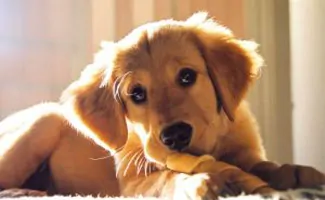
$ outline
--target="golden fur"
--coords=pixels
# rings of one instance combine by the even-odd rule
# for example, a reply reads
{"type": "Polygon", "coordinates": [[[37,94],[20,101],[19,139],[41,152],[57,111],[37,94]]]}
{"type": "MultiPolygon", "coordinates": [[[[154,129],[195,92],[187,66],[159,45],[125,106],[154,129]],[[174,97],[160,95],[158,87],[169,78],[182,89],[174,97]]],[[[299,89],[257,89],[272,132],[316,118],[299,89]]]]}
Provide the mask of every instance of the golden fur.
{"type": "MultiPolygon", "coordinates": [[[[197,13],[185,21],[165,20],[144,25],[136,29],[117,43],[104,43],[102,51],[97,54],[94,62],[83,71],[80,78],[73,83],[64,91],[60,103],[41,104],[11,116],[0,123],[0,186],[7,188],[20,187],[44,160],[48,159],[51,172],[51,192],[63,194],[124,195],[164,196],[173,195],[177,197],[189,196],[194,198],[214,194],[212,190],[222,186],[218,181],[211,183],[211,171],[191,175],[177,172],[166,169],[166,160],[173,152],[163,145],[159,139],[159,135],[166,126],[177,121],[185,121],[193,126],[193,134],[189,147],[183,152],[198,156],[208,154],[216,158],[215,162],[238,167],[239,173],[264,170],[264,174],[283,172],[283,167],[266,161],[264,150],[255,120],[244,98],[247,91],[258,75],[259,69],[263,64],[263,60],[256,50],[257,46],[254,42],[239,40],[227,29],[208,17],[206,13],[197,13]],[[182,88],[175,82],[178,72],[185,67],[190,68],[197,72],[197,82],[189,88],[182,88]],[[148,101],[140,105],[134,104],[130,99],[130,92],[133,87],[139,84],[146,88],[148,101]],[[108,157],[107,149],[111,153],[108,157]]],[[[305,178],[299,174],[289,178],[294,184],[288,184],[285,188],[295,187],[325,183],[323,175],[314,169],[307,172],[312,178],[305,178]]],[[[260,177],[270,183],[274,181],[264,177],[260,177]]],[[[297,166],[292,166],[289,171],[295,171],[297,166]]],[[[277,182],[282,182],[285,177],[281,177],[277,182]]]]}

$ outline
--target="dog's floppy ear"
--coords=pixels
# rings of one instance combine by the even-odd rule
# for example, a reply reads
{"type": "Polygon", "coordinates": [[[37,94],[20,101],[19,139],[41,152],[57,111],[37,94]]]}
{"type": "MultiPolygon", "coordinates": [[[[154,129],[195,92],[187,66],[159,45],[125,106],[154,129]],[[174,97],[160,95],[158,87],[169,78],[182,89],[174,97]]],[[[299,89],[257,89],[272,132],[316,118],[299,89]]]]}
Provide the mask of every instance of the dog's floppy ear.
{"type": "Polygon", "coordinates": [[[258,45],[255,42],[236,39],[233,35],[230,30],[220,25],[212,19],[209,19],[206,13],[198,13],[190,17],[186,22],[194,32],[194,36],[197,44],[205,60],[209,74],[215,88],[217,97],[221,102],[222,107],[230,120],[233,121],[235,117],[235,112],[240,102],[244,97],[251,82],[257,77],[260,68],[263,64],[263,60],[256,50],[258,45]]]}
{"type": "Polygon", "coordinates": [[[95,141],[99,145],[113,153],[114,152],[125,144],[127,139],[127,131],[126,124],[123,112],[123,105],[115,97],[116,82],[114,76],[115,67],[113,66],[112,57],[114,53],[114,47],[108,47],[97,54],[94,63],[86,67],[79,79],[71,84],[63,93],[61,98],[64,108],[64,112],[70,124],[79,131],[95,141]]]}

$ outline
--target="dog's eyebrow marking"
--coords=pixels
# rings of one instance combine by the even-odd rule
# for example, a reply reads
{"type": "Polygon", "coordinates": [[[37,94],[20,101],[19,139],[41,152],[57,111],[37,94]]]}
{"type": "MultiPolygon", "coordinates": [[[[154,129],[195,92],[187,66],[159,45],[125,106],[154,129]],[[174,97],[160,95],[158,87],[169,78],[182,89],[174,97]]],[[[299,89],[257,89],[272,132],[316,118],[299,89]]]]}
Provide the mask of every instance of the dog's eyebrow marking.
{"type": "Polygon", "coordinates": [[[186,65],[186,61],[188,61],[188,58],[186,56],[178,55],[174,55],[172,59],[174,61],[178,64],[182,65],[186,65]]]}

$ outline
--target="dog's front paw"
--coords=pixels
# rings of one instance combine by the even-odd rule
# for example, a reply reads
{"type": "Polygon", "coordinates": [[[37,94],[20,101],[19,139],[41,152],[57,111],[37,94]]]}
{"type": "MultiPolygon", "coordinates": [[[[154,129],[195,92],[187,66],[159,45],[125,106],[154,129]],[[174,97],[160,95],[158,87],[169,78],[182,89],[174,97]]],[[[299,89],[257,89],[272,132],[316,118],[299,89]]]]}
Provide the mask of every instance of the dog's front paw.
{"type": "Polygon", "coordinates": [[[212,181],[211,180],[210,176],[207,174],[201,173],[203,174],[187,175],[183,174],[179,176],[175,186],[174,199],[199,200],[212,200],[217,199],[218,188],[217,184],[212,181]]]}
{"type": "Polygon", "coordinates": [[[319,186],[325,184],[325,175],[317,170],[311,167],[306,166],[294,165],[285,164],[271,173],[270,179],[269,182],[272,187],[279,190],[284,190],[292,188],[310,188],[319,186]]]}
{"type": "Polygon", "coordinates": [[[42,191],[26,189],[12,188],[14,189],[7,189],[0,191],[0,198],[4,198],[19,197],[28,196],[39,197],[48,195],[45,193],[47,192],[42,191]]]}

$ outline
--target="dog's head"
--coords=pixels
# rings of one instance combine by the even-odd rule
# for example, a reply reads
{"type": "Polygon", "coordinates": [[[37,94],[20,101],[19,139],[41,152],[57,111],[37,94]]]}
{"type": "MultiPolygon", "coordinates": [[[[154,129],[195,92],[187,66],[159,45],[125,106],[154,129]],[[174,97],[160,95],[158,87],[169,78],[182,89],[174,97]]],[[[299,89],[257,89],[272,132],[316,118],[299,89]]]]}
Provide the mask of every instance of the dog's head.
{"type": "Polygon", "coordinates": [[[236,110],[243,98],[250,84],[254,79],[263,61],[256,51],[257,46],[254,42],[240,40],[234,37],[231,31],[208,18],[206,13],[197,13],[185,21],[166,20],[147,24],[136,29],[120,41],[107,44],[101,52],[96,57],[94,64],[88,66],[79,79],[68,88],[64,100],[69,107],[74,109],[72,123],[82,122],[75,126],[86,132],[100,144],[108,149],[115,149],[123,145],[127,138],[127,133],[132,130],[140,137],[147,157],[158,163],[164,163],[168,154],[174,151],[186,151],[196,154],[212,153],[220,135],[226,133],[227,124],[235,120],[236,110]]]}

